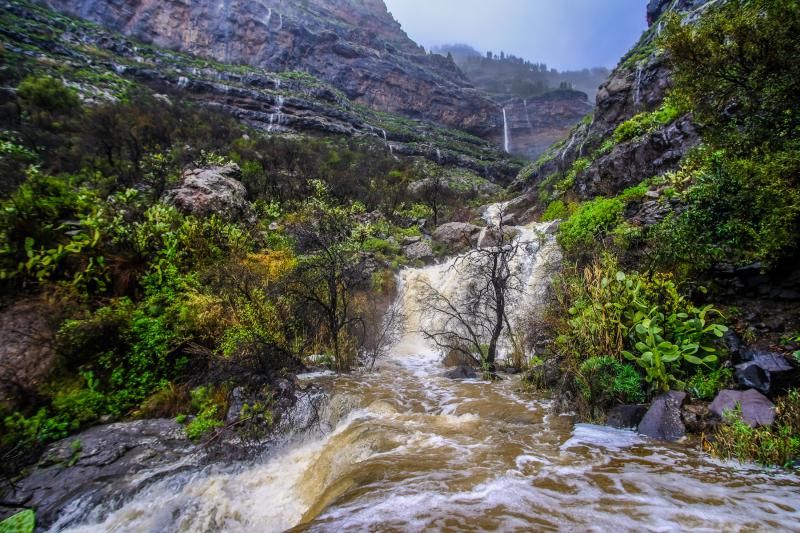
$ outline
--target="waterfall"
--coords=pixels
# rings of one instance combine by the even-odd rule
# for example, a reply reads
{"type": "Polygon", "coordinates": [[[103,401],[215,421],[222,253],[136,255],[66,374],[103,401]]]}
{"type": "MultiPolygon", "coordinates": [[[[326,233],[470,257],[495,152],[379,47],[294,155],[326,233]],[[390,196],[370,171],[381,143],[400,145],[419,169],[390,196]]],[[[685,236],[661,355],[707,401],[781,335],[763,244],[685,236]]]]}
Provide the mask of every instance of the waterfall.
{"type": "Polygon", "coordinates": [[[504,132],[504,149],[506,153],[510,153],[510,136],[506,109],[507,108],[503,107],[502,112],[503,112],[504,132]]]}
{"type": "Polygon", "coordinates": [[[381,130],[382,132],[383,137],[385,145],[387,148],[389,147],[387,134],[386,130],[381,130]]]}
{"type": "Polygon", "coordinates": [[[268,31],[269,29],[272,16],[272,8],[270,7],[269,6],[265,22],[265,25],[267,29],[268,31]]]}
{"type": "Polygon", "coordinates": [[[533,130],[533,127],[530,118],[527,103],[527,99],[523,100],[526,118],[527,124],[530,130],[533,130]]]}
{"type": "Polygon", "coordinates": [[[441,150],[437,147],[436,151],[437,161],[439,163],[441,163],[442,156],[441,154],[441,150]]]}
{"type": "Polygon", "coordinates": [[[285,97],[282,95],[278,95],[276,99],[276,112],[269,114],[269,124],[267,129],[268,133],[274,131],[275,127],[284,124],[284,119],[283,108],[285,101],[285,97]]]}
{"type": "Polygon", "coordinates": [[[634,105],[639,106],[641,100],[640,95],[641,85],[641,81],[643,69],[642,65],[638,65],[635,78],[634,99],[634,105]]]}

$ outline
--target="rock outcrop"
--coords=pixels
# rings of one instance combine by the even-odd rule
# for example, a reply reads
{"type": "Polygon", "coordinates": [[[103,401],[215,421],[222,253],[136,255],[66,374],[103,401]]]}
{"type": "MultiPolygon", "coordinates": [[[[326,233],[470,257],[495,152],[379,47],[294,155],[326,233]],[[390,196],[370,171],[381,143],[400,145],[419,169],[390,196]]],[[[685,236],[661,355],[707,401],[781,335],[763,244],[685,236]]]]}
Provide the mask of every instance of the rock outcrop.
{"type": "Polygon", "coordinates": [[[446,125],[485,135],[502,126],[499,107],[470,86],[454,63],[439,55],[431,55],[407,37],[381,0],[309,0],[302,2],[286,0],[198,0],[190,2],[171,0],[156,2],[145,0],[123,0],[112,2],[92,0],[45,0],[50,7],[94,22],[152,44],[215,59],[221,62],[255,66],[274,71],[303,71],[330,82],[352,99],[377,110],[431,119],[446,125]]]}
{"type": "Polygon", "coordinates": [[[738,406],[741,410],[741,417],[743,421],[752,427],[763,426],[769,426],[775,421],[775,406],[770,400],[754,389],[749,389],[745,391],[724,390],[720,391],[709,407],[710,411],[720,417],[724,417],[727,412],[735,411],[738,406]]]}
{"type": "Polygon", "coordinates": [[[73,437],[65,439],[49,447],[34,472],[16,485],[12,493],[5,497],[10,501],[35,509],[39,526],[51,526],[57,530],[79,521],[89,510],[102,503],[112,509],[124,499],[163,477],[196,467],[201,463],[202,453],[186,437],[182,427],[173,420],[157,419],[97,426],[73,437]]]}
{"type": "Polygon", "coordinates": [[[174,205],[184,212],[199,216],[218,215],[221,219],[254,223],[256,217],[252,207],[247,200],[247,191],[243,184],[237,179],[241,177],[241,171],[234,162],[223,166],[190,169],[183,172],[179,186],[165,194],[166,202],[174,205]]]}
{"type": "Polygon", "coordinates": [[[0,406],[17,407],[28,396],[35,395],[35,390],[48,376],[56,361],[55,339],[58,326],[60,313],[54,307],[43,300],[38,298],[19,301],[7,307],[0,312],[0,406]]]}
{"type": "MultiPolygon", "coordinates": [[[[560,90],[529,99],[514,99],[504,103],[508,128],[508,147],[510,152],[534,160],[555,142],[563,138],[575,124],[592,111],[593,107],[585,93],[568,90],[560,90]]],[[[497,132],[493,138],[497,145],[504,146],[506,133],[502,130],[497,132]]]]}
{"type": "Polygon", "coordinates": [[[481,233],[481,227],[472,224],[457,222],[449,222],[441,225],[437,227],[433,234],[433,241],[441,245],[451,252],[456,253],[477,246],[479,234],[481,233]]]}
{"type": "Polygon", "coordinates": [[[670,391],[656,397],[638,427],[638,432],[652,438],[667,441],[678,441],[686,435],[686,428],[681,416],[681,409],[687,397],[686,392],[670,391]]]}

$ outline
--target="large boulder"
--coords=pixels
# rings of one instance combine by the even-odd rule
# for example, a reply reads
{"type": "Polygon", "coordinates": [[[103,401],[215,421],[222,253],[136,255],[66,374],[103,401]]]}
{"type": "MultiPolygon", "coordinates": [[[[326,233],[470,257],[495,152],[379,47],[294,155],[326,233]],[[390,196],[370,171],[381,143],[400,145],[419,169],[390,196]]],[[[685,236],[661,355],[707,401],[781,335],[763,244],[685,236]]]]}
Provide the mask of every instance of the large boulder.
{"type": "Polygon", "coordinates": [[[35,390],[46,379],[56,362],[55,339],[61,313],[58,309],[41,299],[36,298],[19,301],[0,311],[0,404],[13,409],[26,399],[27,395],[35,396],[35,390]]]}
{"type": "Polygon", "coordinates": [[[687,397],[686,392],[670,391],[656,397],[638,427],[638,432],[652,438],[667,441],[677,441],[685,436],[686,430],[681,415],[681,408],[687,397]]]}
{"type": "Polygon", "coordinates": [[[101,503],[112,508],[144,487],[166,476],[200,465],[203,453],[186,438],[183,428],[172,419],[155,419],[93,427],[80,434],[55,443],[47,449],[36,469],[26,478],[19,482],[5,498],[13,503],[36,508],[37,522],[42,527],[54,525],[53,529],[59,530],[83,518],[85,514],[101,503]],[[68,514],[61,512],[68,507],[80,499],[81,504],[68,514]]]}
{"type": "Polygon", "coordinates": [[[165,201],[177,207],[184,212],[199,216],[205,216],[216,215],[226,220],[241,221],[251,224],[255,222],[255,213],[251,205],[247,200],[247,190],[239,180],[241,172],[238,166],[234,162],[221,166],[189,169],[183,172],[180,185],[166,194],[165,201]]]}
{"type": "Polygon", "coordinates": [[[772,389],[791,382],[791,378],[795,370],[783,355],[766,350],[749,348],[741,352],[742,363],[735,366],[735,379],[740,386],[755,389],[764,394],[769,394],[772,389]]]}
{"type": "Polygon", "coordinates": [[[433,260],[433,251],[430,244],[426,241],[419,240],[404,247],[403,252],[406,258],[412,261],[420,260],[427,263],[433,260]]]}
{"type": "Polygon", "coordinates": [[[635,404],[630,405],[618,405],[612,408],[609,412],[607,420],[607,425],[620,429],[633,429],[638,426],[648,410],[647,405],[635,404]]]}
{"type": "Polygon", "coordinates": [[[479,236],[482,230],[480,227],[472,224],[457,222],[450,222],[438,226],[433,235],[433,241],[444,246],[449,252],[457,252],[466,250],[477,246],[479,236]]]}
{"type": "Polygon", "coordinates": [[[745,391],[724,390],[720,391],[709,407],[710,411],[720,417],[724,417],[725,413],[733,411],[737,408],[737,405],[741,407],[741,417],[743,421],[752,427],[763,426],[770,426],[774,422],[775,416],[775,406],[769,399],[754,389],[749,389],[745,391]]]}

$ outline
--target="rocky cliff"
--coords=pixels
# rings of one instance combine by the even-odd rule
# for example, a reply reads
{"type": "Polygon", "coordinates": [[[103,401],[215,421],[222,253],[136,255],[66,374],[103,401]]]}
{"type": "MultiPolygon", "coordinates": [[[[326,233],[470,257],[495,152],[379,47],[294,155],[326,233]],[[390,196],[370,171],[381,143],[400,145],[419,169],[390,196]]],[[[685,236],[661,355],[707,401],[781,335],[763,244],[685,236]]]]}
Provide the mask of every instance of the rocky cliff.
{"type": "Polygon", "coordinates": [[[546,94],[528,99],[516,98],[507,101],[503,106],[506,123],[501,133],[494,136],[495,143],[506,146],[509,152],[531,159],[536,159],[554,143],[560,139],[587,114],[591,112],[593,106],[589,103],[587,95],[583,92],[568,90],[557,90],[546,94]]]}
{"type": "Polygon", "coordinates": [[[590,119],[580,124],[560,143],[553,146],[550,151],[520,176],[515,185],[520,190],[527,191],[528,202],[536,203],[541,185],[559,175],[567,175],[579,159],[583,161],[575,175],[574,191],[584,200],[599,195],[612,195],[633,184],[676,168],[688,150],[700,140],[689,116],[679,118],[652,131],[618,143],[608,144],[618,126],[638,114],[657,110],[663,103],[672,79],[664,57],[656,51],[655,40],[661,31],[662,17],[669,9],[684,13],[690,18],[715,0],[651,0],[647,8],[647,15],[650,26],[637,44],[621,61],[598,91],[595,109],[590,119]]]}
{"type": "Polygon", "coordinates": [[[97,23],[116,31],[159,46],[215,59],[221,62],[254,66],[273,71],[304,71],[331,83],[353,100],[380,111],[401,113],[406,116],[428,119],[484,136],[500,130],[502,117],[499,107],[472,88],[454,64],[441,56],[428,54],[407,37],[381,0],[197,0],[190,2],[179,0],[121,0],[109,1],[87,0],[45,0],[50,7],[97,23]]]}
{"type": "MultiPolygon", "coordinates": [[[[63,79],[77,89],[85,100],[103,100],[121,98],[132,86],[145,86],[155,93],[177,101],[188,101],[225,112],[259,130],[278,135],[295,133],[354,136],[370,136],[379,140],[384,149],[399,156],[423,157],[438,163],[466,169],[486,179],[507,184],[522,165],[503,153],[501,146],[453,128],[443,127],[429,120],[376,111],[351,99],[334,85],[305,72],[272,72],[259,67],[229,64],[151,45],[70,16],[64,16],[26,1],[0,1],[0,42],[10,63],[49,72],[63,79]]],[[[502,131],[502,113],[498,107],[500,126],[502,131]]]]}

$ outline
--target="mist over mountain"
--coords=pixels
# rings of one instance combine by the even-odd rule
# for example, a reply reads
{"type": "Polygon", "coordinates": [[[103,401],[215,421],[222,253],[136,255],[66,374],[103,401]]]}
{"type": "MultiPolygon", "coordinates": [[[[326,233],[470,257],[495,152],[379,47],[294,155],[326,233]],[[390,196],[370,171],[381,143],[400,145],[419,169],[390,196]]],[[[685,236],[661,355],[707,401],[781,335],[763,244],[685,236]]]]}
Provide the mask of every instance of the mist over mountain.
{"type": "Polygon", "coordinates": [[[507,97],[530,98],[542,95],[554,89],[572,89],[586,93],[593,103],[599,87],[608,77],[611,71],[605,67],[598,67],[575,70],[559,71],[543,62],[534,62],[517,57],[511,54],[487,52],[483,54],[468,44],[453,44],[434,47],[431,52],[446,56],[450,55],[461,70],[475,86],[499,98],[507,97]]]}

